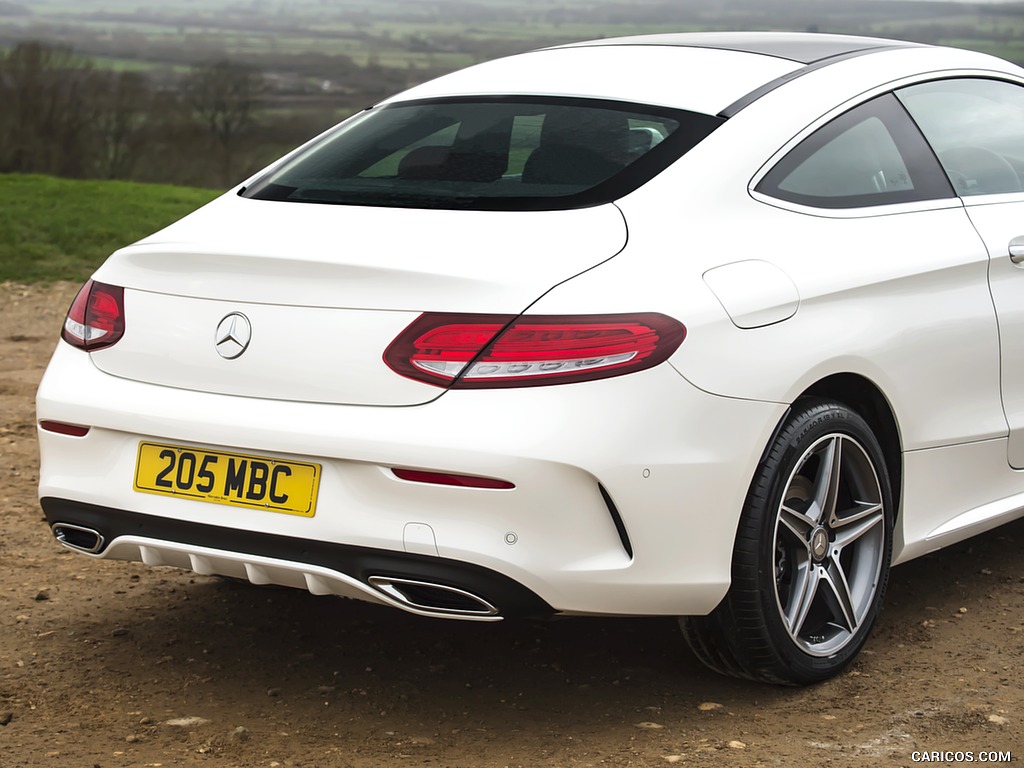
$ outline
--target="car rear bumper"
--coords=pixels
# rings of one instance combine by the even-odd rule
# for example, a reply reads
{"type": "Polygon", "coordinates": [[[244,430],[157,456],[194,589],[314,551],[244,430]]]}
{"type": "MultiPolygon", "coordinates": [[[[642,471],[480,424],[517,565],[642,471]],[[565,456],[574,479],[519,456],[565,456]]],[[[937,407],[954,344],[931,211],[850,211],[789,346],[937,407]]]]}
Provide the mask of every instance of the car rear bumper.
{"type": "Polygon", "coordinates": [[[91,505],[63,499],[43,498],[40,502],[54,535],[67,547],[96,557],[140,561],[148,565],[176,566],[206,575],[221,575],[248,580],[255,584],[277,584],[305,589],[315,594],[349,597],[385,604],[423,615],[466,619],[495,620],[508,616],[543,616],[554,612],[541,598],[507,577],[472,564],[428,556],[301,539],[197,523],[91,505]]]}
{"type": "Polygon", "coordinates": [[[49,522],[96,529],[105,543],[90,556],[138,560],[371,600],[437,616],[446,612],[409,604],[407,592],[425,600],[430,591],[386,582],[389,577],[441,587],[456,604],[460,590],[497,610],[482,617],[551,611],[577,614],[664,615],[703,614],[714,608],[728,588],[734,535],[742,504],[761,453],[786,407],[781,404],[721,398],[695,389],[667,364],[628,376],[580,384],[507,390],[449,392],[430,404],[408,407],[377,407],[302,403],[227,396],[162,387],[113,377],[94,368],[88,356],[61,343],[39,388],[37,418],[90,426],[87,436],[73,437],[40,429],[40,494],[49,522]],[[305,517],[139,493],[132,489],[136,458],[142,441],[321,463],[323,468],[315,516],[305,517]],[[392,472],[393,467],[503,479],[515,485],[510,489],[454,487],[402,480],[392,472]]]}

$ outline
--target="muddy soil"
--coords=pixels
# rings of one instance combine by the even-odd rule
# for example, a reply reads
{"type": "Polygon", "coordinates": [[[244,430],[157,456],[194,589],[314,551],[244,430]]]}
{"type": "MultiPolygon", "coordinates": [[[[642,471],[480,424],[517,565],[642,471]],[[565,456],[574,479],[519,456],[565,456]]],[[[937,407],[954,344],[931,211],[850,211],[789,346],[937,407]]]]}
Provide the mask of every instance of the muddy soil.
{"type": "Polygon", "coordinates": [[[572,619],[552,622],[510,621],[489,625],[423,619],[360,603],[203,577],[176,570],[94,560],[64,550],[51,539],[36,501],[38,462],[32,398],[76,286],[28,286],[0,284],[0,766],[60,768],[142,766],[276,767],[465,766],[911,766],[926,752],[929,764],[953,764],[957,758],[1024,759],[1024,521],[895,569],[881,620],[862,657],[840,678],[808,689],[781,689],[723,679],[703,669],[685,648],[673,620],[572,619]]]}

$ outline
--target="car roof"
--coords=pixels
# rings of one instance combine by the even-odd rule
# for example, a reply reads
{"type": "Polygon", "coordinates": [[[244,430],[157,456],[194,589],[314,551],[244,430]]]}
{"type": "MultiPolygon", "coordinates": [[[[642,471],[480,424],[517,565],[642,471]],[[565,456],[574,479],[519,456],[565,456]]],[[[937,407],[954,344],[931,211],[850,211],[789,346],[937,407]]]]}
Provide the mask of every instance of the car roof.
{"type": "Polygon", "coordinates": [[[388,99],[384,103],[435,98],[510,95],[566,97],[618,101],[685,109],[706,114],[714,114],[755,88],[804,66],[791,60],[739,51],[689,46],[599,44],[552,47],[487,61],[428,81],[388,99]]]}
{"type": "Polygon", "coordinates": [[[817,64],[830,59],[867,53],[882,49],[913,47],[923,47],[922,44],[877,38],[858,36],[812,33],[778,32],[705,32],[701,33],[671,33],[612,38],[579,42],[553,47],[562,48],[627,45],[636,46],[662,46],[710,48],[776,57],[806,65],[817,64]]]}
{"type": "MultiPolygon", "coordinates": [[[[906,76],[924,68],[934,71],[951,67],[978,67],[1006,72],[1007,63],[980,53],[903,41],[858,36],[791,32],[711,32],[643,35],[569,43],[484,62],[421,84],[386,100],[383,104],[422,99],[503,95],[548,96],[608,100],[676,108],[729,118],[781,86],[832,65],[857,60],[867,64],[879,54],[906,76]]],[[[878,78],[877,65],[857,68],[867,78],[878,78]]]]}
{"type": "Polygon", "coordinates": [[[731,117],[758,98],[792,79],[839,60],[884,50],[928,47],[918,43],[860,36],[812,33],[748,31],[744,32],[671,33],[622,37],[570,43],[556,48],[570,48],[612,46],[657,46],[713,49],[783,59],[803,66],[767,81],[743,95],[718,112],[721,117],[731,117]]]}

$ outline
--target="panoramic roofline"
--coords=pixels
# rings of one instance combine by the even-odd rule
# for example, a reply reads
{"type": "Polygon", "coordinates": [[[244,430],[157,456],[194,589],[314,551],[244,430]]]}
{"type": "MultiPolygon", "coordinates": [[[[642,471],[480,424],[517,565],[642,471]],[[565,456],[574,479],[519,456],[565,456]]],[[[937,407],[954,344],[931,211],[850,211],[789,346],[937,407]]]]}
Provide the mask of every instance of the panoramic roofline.
{"type": "Polygon", "coordinates": [[[593,96],[624,101],[678,106],[682,101],[663,87],[658,91],[662,78],[633,78],[631,64],[654,64],[662,70],[671,70],[674,58],[700,69],[703,61],[724,63],[723,77],[695,78],[686,103],[689,110],[728,119],[779,87],[827,65],[885,51],[935,48],[915,43],[871,37],[810,33],[774,32],[709,32],[655,34],[591,40],[560,44],[486,62],[409,89],[382,102],[390,103],[418,98],[466,94],[502,93],[593,96]],[[603,74],[598,78],[570,78],[576,53],[603,74]],[[557,70],[524,66],[521,59],[557,62],[557,70]]]}
{"type": "Polygon", "coordinates": [[[928,47],[922,44],[874,37],[813,33],[787,32],[709,32],[656,34],[600,39],[564,44],[552,48],[619,46],[652,46],[708,48],[780,58],[807,66],[819,64],[835,59],[864,54],[884,49],[918,47],[928,47]]]}
{"type": "Polygon", "coordinates": [[[784,84],[832,63],[885,50],[930,47],[923,44],[889,39],[860,36],[814,33],[750,31],[746,32],[717,32],[671,33],[609,38],[567,44],[553,48],[624,46],[656,46],[712,49],[778,58],[803,65],[789,73],[765,83],[734,102],[718,113],[719,117],[728,119],[763,96],[784,84]]]}

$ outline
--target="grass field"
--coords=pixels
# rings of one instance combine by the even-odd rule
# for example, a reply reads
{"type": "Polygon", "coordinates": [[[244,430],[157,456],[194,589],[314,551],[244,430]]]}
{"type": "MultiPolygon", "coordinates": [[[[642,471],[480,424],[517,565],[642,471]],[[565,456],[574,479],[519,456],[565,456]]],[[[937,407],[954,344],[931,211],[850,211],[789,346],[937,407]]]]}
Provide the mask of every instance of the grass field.
{"type": "Polygon", "coordinates": [[[213,190],[111,181],[78,181],[31,175],[0,175],[0,249],[0,279],[28,282],[64,279],[85,280],[111,252],[167,225],[221,193],[213,190]]]}

